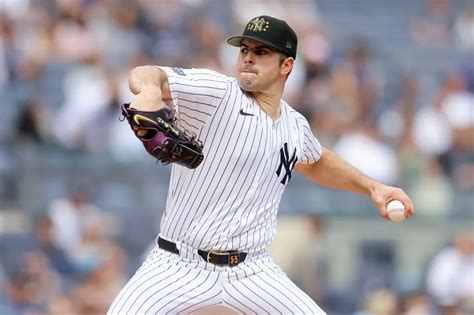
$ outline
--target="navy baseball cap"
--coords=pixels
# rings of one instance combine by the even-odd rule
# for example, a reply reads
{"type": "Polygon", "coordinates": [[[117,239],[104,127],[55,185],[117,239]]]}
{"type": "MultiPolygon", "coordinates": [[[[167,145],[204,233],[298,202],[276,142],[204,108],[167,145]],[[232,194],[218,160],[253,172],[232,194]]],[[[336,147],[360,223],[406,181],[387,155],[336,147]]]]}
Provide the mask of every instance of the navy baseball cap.
{"type": "Polygon", "coordinates": [[[230,37],[227,41],[228,44],[240,48],[242,40],[247,39],[254,40],[274,48],[282,52],[291,57],[296,58],[297,42],[297,36],[293,29],[283,20],[268,16],[264,15],[253,18],[248,22],[242,35],[230,37]]]}

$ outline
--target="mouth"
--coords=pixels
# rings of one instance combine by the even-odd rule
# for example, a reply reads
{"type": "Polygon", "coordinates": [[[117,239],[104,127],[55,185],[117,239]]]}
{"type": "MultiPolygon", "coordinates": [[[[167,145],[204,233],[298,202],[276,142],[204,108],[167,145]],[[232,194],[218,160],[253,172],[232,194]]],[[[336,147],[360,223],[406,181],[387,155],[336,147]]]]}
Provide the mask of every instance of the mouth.
{"type": "Polygon", "coordinates": [[[240,72],[243,73],[249,73],[256,74],[256,72],[249,68],[242,68],[240,72]]]}
{"type": "Polygon", "coordinates": [[[256,72],[250,71],[242,71],[239,73],[244,74],[251,74],[256,75],[256,72]]]}

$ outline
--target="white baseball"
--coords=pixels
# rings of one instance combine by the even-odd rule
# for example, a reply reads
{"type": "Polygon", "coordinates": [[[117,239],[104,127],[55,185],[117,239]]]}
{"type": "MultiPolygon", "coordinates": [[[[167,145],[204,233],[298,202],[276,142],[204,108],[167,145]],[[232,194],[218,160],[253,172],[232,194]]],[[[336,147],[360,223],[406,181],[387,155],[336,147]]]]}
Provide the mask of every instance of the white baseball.
{"type": "Polygon", "coordinates": [[[400,222],[405,220],[406,219],[405,214],[405,208],[401,201],[397,200],[393,200],[388,203],[387,208],[387,213],[390,220],[394,222],[400,222]]]}

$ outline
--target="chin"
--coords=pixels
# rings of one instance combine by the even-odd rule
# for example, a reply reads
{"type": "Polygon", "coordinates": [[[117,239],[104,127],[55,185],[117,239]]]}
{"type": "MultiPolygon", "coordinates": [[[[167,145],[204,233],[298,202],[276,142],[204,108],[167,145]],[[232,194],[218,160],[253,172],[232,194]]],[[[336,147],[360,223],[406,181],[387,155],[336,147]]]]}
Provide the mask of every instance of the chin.
{"type": "Polygon", "coordinates": [[[241,89],[247,92],[254,92],[258,84],[256,83],[254,78],[246,77],[241,77],[243,76],[239,77],[239,84],[241,89]]]}
{"type": "Polygon", "coordinates": [[[252,88],[253,85],[251,84],[253,83],[248,80],[247,80],[240,78],[239,81],[239,85],[241,89],[247,92],[251,92],[255,89],[252,88]]]}
{"type": "Polygon", "coordinates": [[[251,86],[240,85],[240,88],[245,92],[250,93],[257,92],[259,91],[255,88],[254,88],[251,86]]]}

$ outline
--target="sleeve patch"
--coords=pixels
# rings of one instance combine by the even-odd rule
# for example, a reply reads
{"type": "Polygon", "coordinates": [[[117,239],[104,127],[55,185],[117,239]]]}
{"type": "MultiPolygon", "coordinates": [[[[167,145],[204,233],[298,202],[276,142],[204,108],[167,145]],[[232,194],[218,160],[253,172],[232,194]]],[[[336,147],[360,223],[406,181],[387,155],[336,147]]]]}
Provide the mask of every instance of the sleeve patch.
{"type": "Polygon", "coordinates": [[[184,72],[182,68],[175,67],[171,67],[171,70],[177,74],[181,76],[186,76],[186,74],[184,72]]]}

